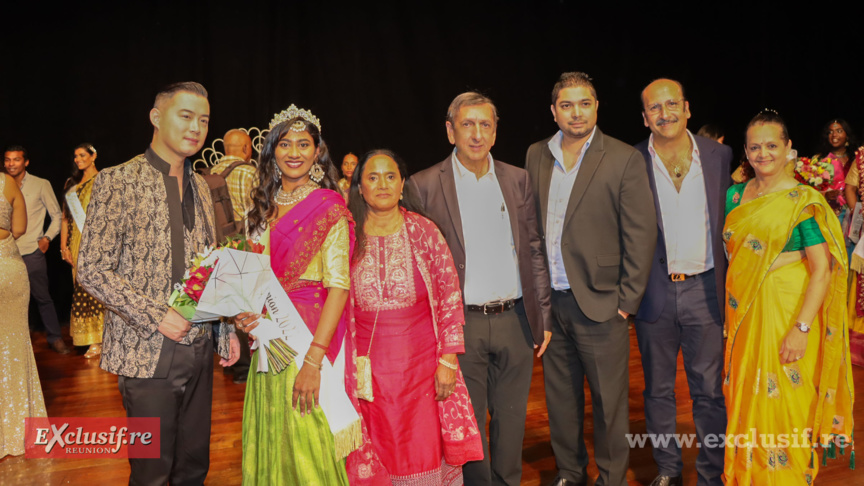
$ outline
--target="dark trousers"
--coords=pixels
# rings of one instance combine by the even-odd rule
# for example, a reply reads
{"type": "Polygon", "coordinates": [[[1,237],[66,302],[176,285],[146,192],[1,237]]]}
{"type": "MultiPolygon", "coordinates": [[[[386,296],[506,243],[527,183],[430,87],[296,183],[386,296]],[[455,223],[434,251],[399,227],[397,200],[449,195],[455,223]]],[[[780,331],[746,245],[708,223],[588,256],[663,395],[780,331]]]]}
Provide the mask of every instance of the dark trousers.
{"type": "Polygon", "coordinates": [[[249,345],[249,338],[247,333],[238,330],[236,334],[238,338],[240,346],[240,356],[237,362],[229,368],[235,376],[248,375],[248,373],[251,361],[251,351],[249,345]]]}
{"type": "Polygon", "coordinates": [[[173,359],[166,378],[134,378],[119,376],[118,385],[128,417],[160,417],[160,459],[129,459],[131,467],[130,485],[162,486],[169,483],[174,486],[203,484],[209,468],[209,447],[210,439],[213,374],[213,344],[210,337],[197,338],[191,345],[174,345],[173,359]]]}
{"type": "MultiPolygon", "coordinates": [[[[668,282],[665,307],[658,320],[652,323],[636,320],[635,324],[645,377],[644,401],[647,433],[669,437],[676,432],[676,408],[675,389],[677,358],[680,349],[683,354],[683,361],[692,403],[692,412],[698,440],[702,444],[696,462],[699,486],[722,485],[724,447],[705,447],[703,440],[706,434],[725,434],[727,418],[722,387],[723,352],[722,321],[717,297],[714,270],[680,282],[668,282]]],[[[677,476],[682,472],[681,449],[673,439],[665,447],[654,445],[653,454],[660,475],[677,476]]]]}
{"type": "Polygon", "coordinates": [[[55,307],[49,291],[49,285],[45,253],[38,249],[34,252],[22,257],[26,266],[30,283],[30,294],[37,306],[41,319],[46,330],[47,340],[49,345],[62,338],[59,321],[55,307]]]}
{"type": "Polygon", "coordinates": [[[465,354],[457,356],[471,400],[484,447],[484,460],[466,463],[463,467],[464,484],[468,486],[483,485],[520,485],[522,466],[522,447],[524,435],[528,400],[533,364],[533,342],[521,300],[514,309],[495,315],[485,315],[481,312],[466,311],[466,322],[464,328],[465,354]],[[487,408],[490,416],[488,444],[485,431],[487,408]]]}
{"type": "Polygon", "coordinates": [[[587,471],[588,455],[584,440],[584,382],[587,377],[591,393],[594,424],[594,441],[595,461],[599,470],[599,476],[594,484],[598,486],[627,486],[626,476],[629,460],[629,445],[626,435],[629,431],[628,377],[629,342],[627,321],[617,313],[611,320],[599,323],[589,319],[583,314],[571,292],[552,291],[553,334],[549,346],[543,356],[544,377],[552,447],[561,478],[580,483],[588,481],[587,471]]]}

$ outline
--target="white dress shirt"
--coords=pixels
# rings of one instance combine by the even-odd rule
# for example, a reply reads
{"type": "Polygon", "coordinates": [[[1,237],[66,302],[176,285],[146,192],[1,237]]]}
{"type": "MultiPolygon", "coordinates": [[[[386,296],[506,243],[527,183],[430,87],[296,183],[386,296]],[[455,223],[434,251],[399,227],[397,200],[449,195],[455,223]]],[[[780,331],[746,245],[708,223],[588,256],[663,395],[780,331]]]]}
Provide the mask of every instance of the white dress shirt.
{"type": "Polygon", "coordinates": [[[50,240],[54,240],[60,232],[62,212],[49,181],[45,179],[37,177],[25,172],[21,188],[25,200],[27,212],[27,228],[25,234],[16,240],[21,256],[30,254],[38,249],[38,242],[43,236],[47,236],[50,240]],[[45,221],[46,211],[50,216],[50,224],[47,230],[43,231],[45,221]]]}
{"type": "Polygon", "coordinates": [[[491,155],[488,156],[489,171],[478,179],[476,175],[463,166],[453,149],[452,161],[457,197],[462,222],[466,259],[464,300],[466,304],[480,305],[501,300],[516,299],[521,297],[521,288],[516,251],[508,212],[494,168],[494,161],[491,155]]]}
{"type": "Polygon", "coordinates": [[[561,239],[564,227],[564,220],[573,187],[582,161],[586,152],[593,140],[596,130],[596,126],[578,155],[577,162],[569,171],[565,170],[563,163],[564,158],[561,144],[564,134],[560,131],[548,141],[548,146],[555,160],[551,176],[547,208],[546,223],[546,244],[552,288],[556,290],[566,290],[570,288],[565,269],[561,249],[561,239]]]}
{"type": "Polygon", "coordinates": [[[693,148],[690,169],[683,179],[680,192],[676,190],[670,174],[653,147],[653,133],[649,138],[648,150],[652,158],[658,202],[661,211],[669,274],[677,274],[694,275],[714,268],[713,252],[711,240],[709,213],[702,165],[699,150],[695,140],[688,129],[687,133],[691,140],[693,148]]]}

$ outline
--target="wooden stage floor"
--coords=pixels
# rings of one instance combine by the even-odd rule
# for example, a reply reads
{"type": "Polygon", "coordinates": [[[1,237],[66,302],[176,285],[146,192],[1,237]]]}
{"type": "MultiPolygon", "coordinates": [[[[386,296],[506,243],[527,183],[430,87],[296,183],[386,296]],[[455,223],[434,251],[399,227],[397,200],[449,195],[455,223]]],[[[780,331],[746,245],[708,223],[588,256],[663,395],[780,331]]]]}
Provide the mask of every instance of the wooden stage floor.
{"type": "MultiPolygon", "coordinates": [[[[83,359],[83,349],[76,354],[62,356],[48,350],[43,333],[32,333],[32,337],[49,416],[84,417],[101,417],[124,416],[115,376],[99,369],[97,361],[83,359]]],[[[29,459],[8,456],[0,461],[0,485],[118,485],[128,483],[129,466],[125,459],[29,459]]],[[[214,372],[213,417],[210,471],[206,485],[238,485],[241,481],[241,426],[244,385],[235,385],[217,364],[214,372]]],[[[534,375],[528,407],[528,417],[523,448],[523,485],[547,485],[556,475],[555,464],[549,440],[549,429],[540,361],[535,359],[534,375]]],[[[632,433],[645,433],[645,418],[642,400],[643,378],[635,332],[630,330],[630,420],[632,433]]],[[[836,460],[830,460],[827,467],[822,468],[816,482],[818,486],[860,484],[862,472],[848,469],[848,455],[836,460]]],[[[628,477],[630,486],[650,484],[657,472],[649,448],[635,448],[631,453],[628,477]]],[[[676,387],[679,433],[695,433],[687,385],[679,356],[676,387]]],[[[696,485],[694,463],[698,448],[684,448],[684,485],[696,485]]],[[[864,438],[864,406],[860,398],[855,405],[855,436],[864,438]]],[[[586,400],[586,439],[592,456],[591,444],[593,432],[590,400],[586,400]]],[[[853,367],[856,389],[864,391],[864,369],[853,367]]],[[[588,473],[596,477],[597,471],[592,459],[588,473]]]]}

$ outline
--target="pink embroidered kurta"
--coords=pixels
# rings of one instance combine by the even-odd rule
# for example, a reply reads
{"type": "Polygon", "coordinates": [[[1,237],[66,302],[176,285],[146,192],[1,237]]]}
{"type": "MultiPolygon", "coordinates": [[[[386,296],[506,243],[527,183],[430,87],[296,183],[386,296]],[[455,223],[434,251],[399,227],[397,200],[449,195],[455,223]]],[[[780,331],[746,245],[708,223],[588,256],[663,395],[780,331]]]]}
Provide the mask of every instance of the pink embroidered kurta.
{"type": "MultiPolygon", "coordinates": [[[[464,353],[463,327],[464,319],[457,275],[445,241],[433,223],[415,214],[402,211],[406,222],[396,234],[380,237],[368,236],[363,258],[352,267],[352,298],[358,355],[371,355],[374,402],[361,401],[361,409],[373,446],[383,468],[375,478],[368,478],[373,485],[383,479],[388,484],[435,485],[462,484],[461,465],[470,460],[482,459],[483,451],[476,423],[461,371],[457,373],[457,384],[453,394],[444,401],[435,401],[434,376],[440,355],[464,353]]],[[[372,472],[377,468],[370,465],[360,470],[372,472]]]]}

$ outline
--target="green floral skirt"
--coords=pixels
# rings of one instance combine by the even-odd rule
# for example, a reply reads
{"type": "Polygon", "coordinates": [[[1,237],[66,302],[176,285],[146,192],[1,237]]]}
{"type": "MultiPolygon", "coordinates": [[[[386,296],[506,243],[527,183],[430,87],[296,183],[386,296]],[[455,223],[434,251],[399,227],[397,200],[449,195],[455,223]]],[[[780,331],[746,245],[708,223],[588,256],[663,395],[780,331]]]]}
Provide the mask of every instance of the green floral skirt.
{"type": "Polygon", "coordinates": [[[334,439],[323,411],[319,407],[310,415],[301,416],[299,410],[293,410],[290,403],[294,381],[298,373],[296,365],[292,363],[289,368],[278,374],[256,372],[260,352],[253,352],[245,396],[242,428],[243,446],[243,485],[304,485],[348,486],[345,461],[336,457],[334,439]]]}

